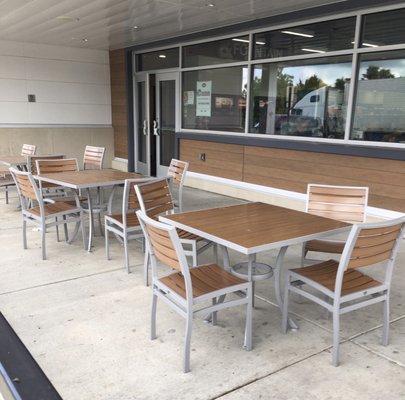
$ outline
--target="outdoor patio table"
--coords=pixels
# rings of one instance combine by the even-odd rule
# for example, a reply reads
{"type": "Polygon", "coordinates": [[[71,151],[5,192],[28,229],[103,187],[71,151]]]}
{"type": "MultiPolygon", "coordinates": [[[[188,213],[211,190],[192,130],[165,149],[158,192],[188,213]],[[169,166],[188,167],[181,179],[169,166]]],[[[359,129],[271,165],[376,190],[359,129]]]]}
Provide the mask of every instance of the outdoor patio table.
{"type": "Polygon", "coordinates": [[[27,156],[17,155],[13,156],[0,156],[0,165],[2,165],[8,168],[11,167],[15,167],[19,168],[23,167],[27,165],[27,156]]]}
{"type": "Polygon", "coordinates": [[[146,178],[143,175],[110,169],[105,169],[101,170],[87,170],[67,172],[60,172],[49,174],[45,174],[34,176],[40,181],[51,183],[60,186],[73,189],[78,191],[81,190],[86,192],[89,211],[89,228],[88,251],[91,251],[93,236],[93,221],[92,202],[90,194],[90,189],[93,188],[113,187],[113,190],[110,196],[108,209],[110,210],[115,188],[119,185],[124,184],[126,179],[146,178]]]}
{"type": "MultiPolygon", "coordinates": [[[[160,217],[161,221],[199,236],[218,244],[223,248],[225,268],[229,269],[229,258],[226,249],[231,249],[248,256],[248,272],[247,279],[252,281],[252,267],[257,253],[279,248],[276,264],[274,270],[276,300],[281,311],[283,302],[280,286],[281,270],[285,254],[289,246],[302,243],[314,239],[318,239],[336,233],[349,231],[352,225],[342,222],[299,211],[262,203],[249,203],[245,204],[182,213],[160,217]]],[[[289,320],[291,327],[297,328],[296,322],[289,320]]]]}

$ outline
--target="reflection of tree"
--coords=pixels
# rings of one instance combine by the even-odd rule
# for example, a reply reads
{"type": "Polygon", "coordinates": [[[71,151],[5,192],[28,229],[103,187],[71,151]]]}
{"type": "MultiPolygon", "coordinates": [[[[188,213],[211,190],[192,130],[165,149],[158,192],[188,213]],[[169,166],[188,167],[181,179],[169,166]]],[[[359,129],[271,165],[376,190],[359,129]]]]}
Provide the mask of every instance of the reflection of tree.
{"type": "Polygon", "coordinates": [[[310,77],[306,79],[304,83],[300,80],[296,87],[297,93],[297,99],[298,101],[302,99],[303,97],[309,93],[322,87],[327,86],[327,84],[314,74],[310,77]]]}
{"type": "Polygon", "coordinates": [[[391,69],[385,69],[374,65],[370,65],[367,69],[366,73],[363,74],[363,76],[362,80],[384,79],[390,79],[395,78],[395,75],[391,73],[391,69]]]}
{"type": "Polygon", "coordinates": [[[350,78],[345,78],[341,77],[343,78],[338,78],[336,79],[334,87],[339,90],[342,91],[346,90],[345,89],[345,85],[348,83],[350,83],[350,78]]]}
{"type": "Polygon", "coordinates": [[[276,110],[276,114],[282,114],[286,112],[286,103],[287,89],[288,87],[293,85],[293,76],[291,75],[282,73],[282,69],[278,69],[277,74],[277,93],[276,110]]]}

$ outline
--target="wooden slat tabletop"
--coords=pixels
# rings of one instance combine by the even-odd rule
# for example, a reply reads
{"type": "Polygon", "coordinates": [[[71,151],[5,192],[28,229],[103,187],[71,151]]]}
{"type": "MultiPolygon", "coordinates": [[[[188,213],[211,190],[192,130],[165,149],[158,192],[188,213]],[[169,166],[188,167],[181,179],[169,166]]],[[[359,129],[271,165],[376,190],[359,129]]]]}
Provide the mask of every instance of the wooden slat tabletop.
{"type": "Polygon", "coordinates": [[[161,217],[160,220],[238,251],[247,254],[253,254],[258,252],[293,244],[303,243],[304,241],[328,235],[332,233],[343,232],[349,230],[351,225],[343,222],[281,207],[262,203],[249,203],[240,205],[189,212],[161,217]]]}
{"type": "Polygon", "coordinates": [[[48,174],[37,175],[35,179],[74,189],[83,189],[95,187],[102,187],[123,184],[127,178],[128,179],[145,178],[142,174],[125,172],[111,169],[105,169],[101,170],[89,170],[66,172],[59,172],[48,174]]]}
{"type": "Polygon", "coordinates": [[[19,155],[15,155],[13,156],[0,156],[0,165],[3,165],[9,167],[21,165],[26,165],[27,163],[27,157],[25,156],[19,155]]]}

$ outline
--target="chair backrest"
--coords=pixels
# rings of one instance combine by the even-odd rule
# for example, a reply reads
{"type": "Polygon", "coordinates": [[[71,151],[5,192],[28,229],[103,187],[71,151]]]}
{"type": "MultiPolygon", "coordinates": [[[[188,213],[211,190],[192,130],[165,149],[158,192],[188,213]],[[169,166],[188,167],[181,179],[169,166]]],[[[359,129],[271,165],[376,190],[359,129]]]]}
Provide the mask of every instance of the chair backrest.
{"type": "Polygon", "coordinates": [[[141,184],[135,186],[135,189],[141,210],[150,218],[157,219],[160,214],[171,214],[174,210],[174,206],[171,194],[168,180],[164,178],[141,184]]]}
{"type": "Polygon", "coordinates": [[[21,152],[21,155],[26,156],[30,155],[34,155],[36,151],[36,146],[34,145],[27,144],[23,144],[21,152]]]}
{"type": "Polygon", "coordinates": [[[149,181],[151,178],[146,178],[144,179],[126,179],[125,182],[123,194],[122,213],[123,224],[126,226],[127,214],[132,213],[136,213],[140,208],[138,198],[135,189],[135,185],[140,183],[149,181]]]}
{"type": "Polygon", "coordinates": [[[182,186],[183,185],[187,170],[188,170],[189,163],[175,159],[172,159],[168,169],[168,177],[172,178],[173,183],[178,186],[182,186]]]}
{"type": "Polygon", "coordinates": [[[98,147],[86,145],[84,154],[83,163],[83,169],[100,169],[100,171],[103,167],[103,163],[105,152],[105,148],[103,147],[98,147]]]}
{"type": "Polygon", "coordinates": [[[43,156],[37,155],[29,155],[27,158],[27,166],[28,172],[29,172],[33,175],[39,174],[38,173],[36,163],[37,160],[47,160],[62,159],[66,156],[61,154],[59,155],[47,155],[43,156]]]}
{"type": "Polygon", "coordinates": [[[76,158],[62,158],[58,159],[40,159],[36,160],[36,169],[38,172],[38,174],[45,174],[61,172],[70,172],[79,170],[78,162],[76,158]]]}
{"type": "Polygon", "coordinates": [[[29,204],[33,201],[37,201],[39,203],[42,213],[43,211],[43,200],[37,185],[31,173],[18,170],[14,168],[9,168],[16,185],[22,209],[25,210],[27,209],[29,204]]]}
{"type": "Polygon", "coordinates": [[[354,269],[366,267],[379,263],[384,263],[386,269],[385,274],[385,284],[390,285],[393,267],[399,248],[401,238],[405,231],[405,217],[395,219],[376,223],[360,224],[353,226],[349,235],[340,261],[338,274],[336,279],[337,289],[341,284],[344,272],[348,269],[354,269]]]}
{"type": "Polygon", "coordinates": [[[147,250],[151,257],[152,273],[155,280],[157,277],[157,269],[156,260],[158,260],[165,265],[182,273],[183,279],[185,279],[186,294],[187,300],[192,301],[193,297],[191,279],[188,264],[179,238],[175,227],[161,223],[147,216],[143,211],[140,210],[136,213],[140,222],[146,240],[147,250]]]}
{"type": "Polygon", "coordinates": [[[368,196],[368,187],[339,186],[308,184],[306,210],[309,213],[350,223],[361,223],[365,221],[368,196]]]}

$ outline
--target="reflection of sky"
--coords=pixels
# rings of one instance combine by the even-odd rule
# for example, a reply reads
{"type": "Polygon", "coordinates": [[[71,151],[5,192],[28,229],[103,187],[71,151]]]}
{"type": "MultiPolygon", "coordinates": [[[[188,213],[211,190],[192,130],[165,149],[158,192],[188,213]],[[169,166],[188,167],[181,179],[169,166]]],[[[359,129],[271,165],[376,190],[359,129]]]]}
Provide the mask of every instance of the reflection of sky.
{"type": "MultiPolygon", "coordinates": [[[[338,64],[331,64],[309,65],[304,66],[284,67],[282,71],[283,74],[287,74],[293,76],[293,81],[296,85],[300,80],[303,82],[311,76],[315,75],[327,84],[333,86],[337,78],[351,78],[351,63],[340,63],[338,64]]],[[[262,77],[262,69],[254,69],[254,78],[261,79],[262,77]]]]}
{"type": "Polygon", "coordinates": [[[350,78],[351,74],[351,63],[345,63],[341,64],[319,65],[302,66],[298,67],[291,67],[283,68],[283,73],[294,76],[293,82],[296,84],[301,80],[303,82],[311,76],[315,75],[328,85],[334,85],[337,78],[350,78]]]}

